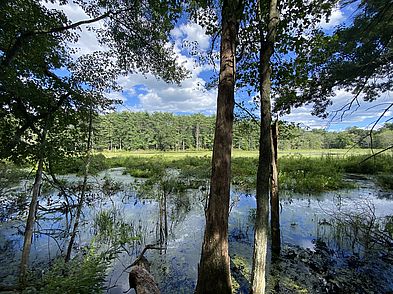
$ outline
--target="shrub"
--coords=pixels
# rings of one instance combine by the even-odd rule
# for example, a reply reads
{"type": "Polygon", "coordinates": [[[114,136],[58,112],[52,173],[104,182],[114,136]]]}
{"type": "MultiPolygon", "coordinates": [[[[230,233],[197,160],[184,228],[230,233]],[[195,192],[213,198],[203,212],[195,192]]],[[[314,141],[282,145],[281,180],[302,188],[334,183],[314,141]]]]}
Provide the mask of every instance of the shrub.
{"type": "Polygon", "coordinates": [[[55,261],[43,276],[39,286],[38,287],[39,291],[37,292],[44,294],[51,294],[56,293],[73,294],[77,293],[81,294],[100,293],[104,288],[106,263],[104,261],[101,257],[95,254],[93,249],[84,256],[80,256],[73,259],[67,263],[65,263],[63,258],[56,259],[55,261]]]}

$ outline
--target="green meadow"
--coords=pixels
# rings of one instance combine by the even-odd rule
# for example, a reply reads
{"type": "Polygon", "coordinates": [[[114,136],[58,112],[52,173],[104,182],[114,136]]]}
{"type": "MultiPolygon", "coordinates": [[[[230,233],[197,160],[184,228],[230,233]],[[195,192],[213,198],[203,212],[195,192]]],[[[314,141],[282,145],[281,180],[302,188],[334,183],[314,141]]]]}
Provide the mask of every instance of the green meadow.
{"type": "MultiPolygon", "coordinates": [[[[211,156],[212,152],[211,150],[199,150],[177,151],[157,151],[153,150],[129,151],[120,150],[114,151],[107,151],[97,152],[97,154],[103,154],[106,158],[121,157],[154,157],[158,156],[169,159],[180,159],[189,156],[200,157],[211,156]]],[[[325,156],[332,156],[347,157],[359,155],[370,155],[378,152],[382,149],[374,149],[355,148],[351,149],[303,149],[283,150],[279,150],[278,153],[279,157],[290,156],[318,157],[325,156]]],[[[233,158],[245,157],[258,158],[258,151],[256,150],[249,151],[245,150],[233,149],[232,154],[233,158]]],[[[393,154],[393,151],[388,151],[384,154],[393,154]]]]}

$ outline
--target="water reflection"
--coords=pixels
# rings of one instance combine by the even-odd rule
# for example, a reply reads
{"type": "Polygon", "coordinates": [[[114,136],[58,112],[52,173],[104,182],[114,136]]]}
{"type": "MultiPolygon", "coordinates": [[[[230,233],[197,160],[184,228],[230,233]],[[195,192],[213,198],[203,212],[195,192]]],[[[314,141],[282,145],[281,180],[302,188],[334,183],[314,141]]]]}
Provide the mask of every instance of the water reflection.
{"type": "MultiPolygon", "coordinates": [[[[118,253],[111,263],[107,279],[108,293],[117,293],[128,290],[128,277],[127,268],[146,244],[156,243],[162,236],[160,226],[161,215],[160,202],[153,198],[146,198],[135,190],[135,179],[123,174],[123,169],[114,169],[91,179],[91,184],[99,185],[110,179],[122,183],[122,191],[116,191],[95,191],[97,197],[92,197],[91,205],[85,206],[83,213],[84,217],[77,242],[77,248],[89,247],[93,239],[98,250],[108,250],[114,244],[114,240],[109,240],[113,226],[118,231],[123,226],[134,239],[118,249],[118,253]],[[109,226],[105,230],[97,223],[101,217],[102,227],[106,221],[109,226]]],[[[150,250],[144,255],[151,263],[151,270],[163,293],[193,293],[197,276],[197,265],[199,261],[204,227],[204,207],[206,192],[196,189],[189,189],[183,193],[167,192],[166,214],[168,232],[165,237],[166,250],[150,250]]],[[[347,244],[338,237],[339,233],[333,225],[333,216],[338,212],[354,209],[354,201],[372,203],[376,217],[387,217],[393,210],[393,203],[390,197],[382,197],[371,181],[363,179],[354,179],[358,185],[357,189],[332,193],[325,193],[316,197],[301,194],[281,195],[281,239],[284,245],[290,244],[315,250],[315,240],[322,239],[332,248],[344,252],[353,248],[352,244],[347,244]]],[[[236,268],[251,268],[253,236],[253,216],[256,204],[254,195],[246,194],[233,188],[229,223],[230,253],[233,261],[232,268],[241,293],[247,293],[247,278],[243,271],[236,271],[236,268]]],[[[52,215],[41,211],[37,227],[41,232],[34,237],[31,259],[34,266],[61,253],[66,240],[59,235],[55,238],[42,232],[60,232],[66,227],[68,222],[60,210],[52,215]]],[[[11,218],[1,223],[0,232],[0,262],[11,265],[0,269],[0,276],[3,282],[9,282],[16,278],[19,256],[23,240],[19,228],[24,224],[21,220],[11,218]]],[[[62,200],[53,194],[50,202],[60,204],[62,200]]],[[[75,177],[69,176],[67,180],[76,181],[75,177]]],[[[153,190],[156,194],[161,191],[153,190]]]]}

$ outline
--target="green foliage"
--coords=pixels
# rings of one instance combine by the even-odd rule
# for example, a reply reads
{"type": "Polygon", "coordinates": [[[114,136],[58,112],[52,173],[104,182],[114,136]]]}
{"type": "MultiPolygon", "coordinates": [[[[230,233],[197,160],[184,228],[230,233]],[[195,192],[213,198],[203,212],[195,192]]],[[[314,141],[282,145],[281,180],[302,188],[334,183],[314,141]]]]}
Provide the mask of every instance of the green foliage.
{"type": "MultiPolygon", "coordinates": [[[[170,113],[148,113],[123,111],[119,113],[112,113],[101,116],[95,122],[95,144],[97,151],[106,149],[112,151],[134,150],[177,151],[212,149],[215,116],[195,115],[174,115],[170,113]]],[[[280,150],[297,149],[342,149],[351,147],[366,148],[371,147],[370,131],[352,127],[340,132],[330,132],[323,130],[307,130],[295,124],[279,121],[279,138],[278,142],[280,150]]],[[[240,150],[257,150],[259,143],[259,126],[247,117],[235,119],[233,135],[233,147],[240,150]]],[[[373,148],[387,148],[393,140],[393,131],[386,126],[373,133],[373,148]]]]}
{"type": "Polygon", "coordinates": [[[187,156],[181,160],[173,160],[172,163],[175,167],[181,171],[181,176],[188,178],[192,177],[197,180],[201,180],[210,178],[211,170],[211,158],[207,156],[202,157],[198,156],[187,156]]]}
{"type": "Polygon", "coordinates": [[[38,292],[43,294],[64,293],[74,294],[77,293],[82,294],[101,293],[104,289],[104,285],[106,273],[106,262],[91,249],[86,255],[77,257],[71,260],[67,263],[65,263],[63,258],[57,258],[50,267],[44,274],[38,286],[38,292]]]}
{"type": "Polygon", "coordinates": [[[106,109],[112,102],[105,99],[99,89],[110,87],[107,83],[101,87],[93,87],[89,81],[81,79],[74,70],[78,61],[72,60],[67,42],[74,42],[77,37],[71,30],[61,29],[68,24],[68,20],[63,12],[46,8],[40,1],[33,1],[19,0],[17,1],[5,1],[2,5],[0,16],[2,20],[0,30],[0,74],[2,99],[0,109],[0,158],[6,158],[18,162],[29,161],[36,162],[38,158],[59,158],[67,154],[84,149],[85,143],[86,121],[91,112],[95,113],[100,109],[106,109]],[[59,70],[67,74],[59,77],[55,72],[59,70]],[[56,33],[51,31],[55,29],[59,29],[56,33]]]}
{"type": "Polygon", "coordinates": [[[257,158],[237,157],[239,158],[233,158],[232,163],[232,183],[238,187],[247,190],[252,189],[253,191],[256,187],[256,176],[258,164],[257,158]]]}
{"type": "Polygon", "coordinates": [[[235,255],[231,257],[231,264],[232,282],[233,286],[232,293],[241,293],[240,286],[243,286],[243,288],[248,285],[251,279],[251,273],[250,262],[241,256],[235,255]],[[247,285],[243,284],[247,283],[247,285]]]}
{"type": "Polygon", "coordinates": [[[346,26],[337,27],[333,34],[329,35],[321,33],[309,42],[312,46],[312,50],[303,57],[309,64],[305,64],[309,72],[307,85],[303,88],[300,96],[292,95],[292,97],[282,96],[278,99],[277,105],[283,109],[289,110],[290,106],[298,106],[304,103],[314,103],[314,114],[326,116],[326,108],[332,103],[331,99],[335,94],[337,88],[344,89],[354,94],[353,100],[348,102],[342,109],[344,113],[357,103],[361,96],[366,101],[376,100],[381,94],[392,90],[392,85],[390,78],[393,63],[392,54],[393,46],[391,40],[393,29],[392,17],[393,13],[393,8],[390,1],[378,0],[360,1],[351,0],[343,2],[347,5],[352,5],[354,19],[352,23],[346,26]]]}
{"type": "MultiPolygon", "coordinates": [[[[86,158],[82,157],[70,156],[66,156],[68,157],[60,158],[52,163],[52,171],[56,174],[62,175],[67,174],[74,173],[78,175],[83,175],[86,164],[86,158]]],[[[89,174],[96,174],[101,171],[108,169],[110,167],[107,160],[103,154],[98,154],[94,155],[91,155],[89,171],[89,174]]]]}
{"type": "Polygon", "coordinates": [[[9,189],[19,184],[21,180],[27,177],[27,172],[19,168],[13,164],[12,163],[0,161],[0,195],[1,195],[9,189]]]}
{"type": "Polygon", "coordinates": [[[379,174],[375,177],[377,178],[377,183],[382,187],[386,189],[393,190],[393,174],[379,174]]]}
{"type": "Polygon", "coordinates": [[[111,113],[104,116],[100,116],[96,124],[96,145],[99,149],[118,150],[148,150],[150,149],[164,151],[172,150],[207,149],[212,147],[214,122],[215,117],[198,114],[183,116],[177,116],[170,113],[155,113],[131,112],[126,111],[117,113],[111,113]]]}
{"type": "Polygon", "coordinates": [[[287,157],[279,159],[279,183],[280,189],[296,192],[305,193],[316,193],[328,190],[336,190],[342,188],[348,187],[348,183],[343,181],[343,171],[340,165],[340,161],[335,158],[330,157],[314,158],[307,158],[300,156],[298,157],[287,157]]]}
{"type": "Polygon", "coordinates": [[[112,213],[113,212],[109,210],[107,211],[100,211],[96,216],[94,220],[94,225],[93,225],[97,232],[97,236],[102,236],[102,238],[109,238],[113,236],[114,228],[114,221],[112,213]]]}
{"type": "Polygon", "coordinates": [[[366,174],[391,173],[389,174],[393,174],[393,156],[391,155],[381,154],[377,156],[364,161],[368,156],[352,156],[343,158],[341,164],[345,172],[353,173],[366,174]]]}
{"type": "Polygon", "coordinates": [[[103,210],[99,211],[95,217],[93,227],[95,229],[97,242],[107,243],[110,247],[107,253],[111,256],[117,253],[117,248],[127,244],[131,244],[136,241],[141,241],[141,232],[137,231],[132,224],[127,223],[123,220],[123,216],[115,209],[111,209],[107,210],[103,210]]]}
{"type": "MultiPolygon", "coordinates": [[[[344,156],[344,153],[337,155],[323,155],[310,150],[301,155],[280,157],[278,165],[279,169],[279,184],[281,190],[305,193],[317,193],[329,190],[334,190],[352,187],[349,183],[343,180],[344,173],[377,174],[381,173],[389,175],[393,173],[393,156],[380,154],[376,158],[361,162],[369,155],[344,156]]],[[[210,168],[211,158],[207,156],[192,156],[188,154],[178,153],[174,156],[165,155],[155,156],[137,156],[131,154],[127,157],[116,157],[107,159],[108,165],[112,167],[116,166],[126,166],[128,172],[137,177],[143,177],[152,179],[151,183],[156,183],[161,180],[167,169],[180,171],[179,177],[186,180],[182,182],[188,187],[197,188],[202,182],[210,178],[210,168]]],[[[257,154],[252,153],[249,157],[243,152],[232,159],[232,183],[241,189],[254,190],[256,186],[257,154]]],[[[390,182],[387,175],[385,182],[390,182]]]]}
{"type": "Polygon", "coordinates": [[[131,175],[135,177],[148,178],[156,176],[160,176],[163,175],[165,169],[165,165],[162,159],[159,156],[148,159],[139,157],[130,157],[125,160],[124,164],[127,172],[131,175]]]}

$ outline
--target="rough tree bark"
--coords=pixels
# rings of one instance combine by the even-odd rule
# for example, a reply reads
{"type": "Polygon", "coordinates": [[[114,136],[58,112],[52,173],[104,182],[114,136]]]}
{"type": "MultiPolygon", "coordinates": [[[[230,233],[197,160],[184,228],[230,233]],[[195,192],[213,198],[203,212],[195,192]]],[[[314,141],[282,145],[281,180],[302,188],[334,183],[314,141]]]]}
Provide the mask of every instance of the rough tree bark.
{"type": "Polygon", "coordinates": [[[160,292],[156,282],[155,282],[154,278],[150,272],[150,265],[148,261],[144,256],[144,253],[149,249],[158,249],[160,250],[165,249],[152,244],[150,244],[145,246],[143,250],[134,262],[129,266],[130,270],[129,275],[129,283],[130,289],[135,289],[136,294],[159,294],[160,292]]]}
{"type": "Polygon", "coordinates": [[[210,191],[206,213],[206,223],[197,283],[196,290],[197,294],[219,293],[223,294],[231,292],[230,260],[228,250],[228,220],[230,196],[231,166],[231,159],[234,100],[235,72],[235,57],[236,41],[238,29],[238,17],[242,12],[242,5],[241,1],[235,0],[224,0],[222,10],[222,31],[220,49],[220,70],[218,90],[216,123],[213,149],[212,168],[210,191]]]}
{"type": "MultiPolygon", "coordinates": [[[[270,99],[271,81],[271,72],[270,59],[274,51],[274,45],[278,21],[277,0],[271,0],[269,6],[269,16],[268,31],[265,38],[262,26],[260,26],[260,36],[261,40],[259,73],[260,77],[261,118],[260,133],[259,160],[258,164],[256,196],[257,204],[255,227],[255,232],[251,281],[251,292],[255,294],[265,293],[266,281],[265,281],[267,241],[269,223],[268,223],[271,176],[272,160],[273,158],[271,134],[271,103],[270,99]]],[[[262,6],[261,0],[259,2],[259,12],[261,18],[262,6]]]]}

